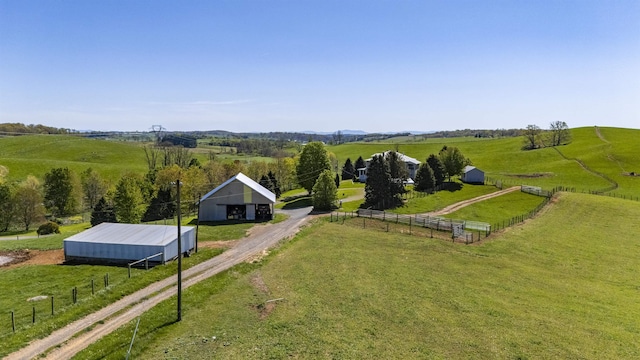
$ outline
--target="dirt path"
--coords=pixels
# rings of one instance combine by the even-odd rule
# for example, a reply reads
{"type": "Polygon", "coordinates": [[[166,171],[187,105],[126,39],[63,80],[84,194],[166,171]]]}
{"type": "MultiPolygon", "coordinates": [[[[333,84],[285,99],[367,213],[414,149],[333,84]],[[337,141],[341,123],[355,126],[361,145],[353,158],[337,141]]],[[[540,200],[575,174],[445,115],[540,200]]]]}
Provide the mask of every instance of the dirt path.
{"type": "Polygon", "coordinates": [[[493,193],[462,201],[448,206],[440,210],[419,215],[426,216],[439,216],[448,214],[475,203],[482,201],[500,196],[505,194],[520,190],[520,186],[516,186],[498,191],[493,193]]]}
{"type": "MultiPolygon", "coordinates": [[[[55,347],[45,358],[50,359],[66,359],[70,358],[92,343],[105,336],[132,320],[159,303],[175,295],[177,290],[176,282],[178,277],[172,276],[131,294],[104,308],[72,323],[54,332],[46,338],[35,340],[21,350],[8,355],[5,359],[31,359],[35,357],[39,357],[50,349],[55,347]]],[[[310,218],[308,214],[311,208],[305,208],[285,212],[291,216],[283,222],[259,226],[247,237],[237,242],[234,247],[218,256],[197,265],[183,272],[183,289],[230,268],[235,265],[258,257],[283,239],[293,236],[310,218]]]]}

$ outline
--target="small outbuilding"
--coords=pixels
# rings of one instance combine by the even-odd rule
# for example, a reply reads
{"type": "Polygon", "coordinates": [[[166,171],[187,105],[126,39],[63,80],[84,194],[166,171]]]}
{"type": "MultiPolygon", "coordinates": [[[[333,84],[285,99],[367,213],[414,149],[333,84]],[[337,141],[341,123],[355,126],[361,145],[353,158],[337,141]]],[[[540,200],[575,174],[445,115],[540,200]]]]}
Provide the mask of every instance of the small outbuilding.
{"type": "Polygon", "coordinates": [[[461,180],[466,183],[472,183],[483,184],[485,179],[485,176],[483,171],[473,166],[466,166],[461,177],[461,180]]]}
{"type": "Polygon", "coordinates": [[[272,219],[276,198],[275,194],[242,173],[239,173],[205,195],[200,200],[200,210],[199,221],[246,220],[268,220],[272,219]]]}
{"type": "MultiPolygon", "coordinates": [[[[103,223],[63,240],[65,262],[124,264],[155,255],[159,255],[149,259],[150,263],[161,264],[178,257],[177,234],[177,226],[136,224],[103,223]]],[[[195,246],[195,228],[191,226],[181,226],[182,252],[190,252],[195,246]]]]}

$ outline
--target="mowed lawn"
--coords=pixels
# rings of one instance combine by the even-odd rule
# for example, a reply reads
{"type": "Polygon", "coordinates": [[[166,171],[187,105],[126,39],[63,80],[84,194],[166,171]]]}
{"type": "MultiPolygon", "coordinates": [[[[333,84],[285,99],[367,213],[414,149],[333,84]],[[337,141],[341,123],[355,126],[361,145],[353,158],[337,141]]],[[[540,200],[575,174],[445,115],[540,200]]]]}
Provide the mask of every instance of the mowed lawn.
{"type": "MultiPolygon", "coordinates": [[[[479,245],[452,244],[446,241],[364,230],[322,220],[316,225],[306,229],[260,264],[240,266],[185,291],[183,321],[175,324],[175,299],[165,302],[142,316],[132,356],[136,358],[172,359],[249,358],[436,358],[444,359],[549,358],[640,359],[640,316],[638,260],[640,256],[640,203],[592,195],[563,193],[535,219],[497,234],[479,245]]],[[[124,358],[135,326],[133,322],[78,354],[77,358],[124,358]]]]}

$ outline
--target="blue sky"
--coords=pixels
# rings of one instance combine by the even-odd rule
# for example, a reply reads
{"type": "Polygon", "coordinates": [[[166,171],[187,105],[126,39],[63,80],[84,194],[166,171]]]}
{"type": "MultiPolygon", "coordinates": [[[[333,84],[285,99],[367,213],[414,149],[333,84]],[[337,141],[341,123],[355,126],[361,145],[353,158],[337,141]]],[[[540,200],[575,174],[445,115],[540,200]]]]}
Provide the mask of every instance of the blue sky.
{"type": "Polygon", "coordinates": [[[572,127],[595,125],[640,128],[640,1],[327,1],[223,1],[99,0],[66,1],[0,0],[0,122],[21,122],[76,129],[144,131],[157,123],[171,130],[287,131],[357,129],[369,132],[517,128],[533,123],[545,129],[551,121],[562,120],[572,127]]]}

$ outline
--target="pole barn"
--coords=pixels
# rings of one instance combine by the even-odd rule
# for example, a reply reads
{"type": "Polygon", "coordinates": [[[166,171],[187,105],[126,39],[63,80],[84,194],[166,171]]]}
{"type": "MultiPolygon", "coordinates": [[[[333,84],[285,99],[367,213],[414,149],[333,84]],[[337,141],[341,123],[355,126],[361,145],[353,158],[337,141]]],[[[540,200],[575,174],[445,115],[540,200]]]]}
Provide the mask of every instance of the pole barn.
{"type": "MultiPolygon", "coordinates": [[[[160,253],[162,255],[149,259],[150,263],[161,264],[178,257],[177,226],[110,223],[103,223],[63,240],[65,261],[76,263],[97,263],[124,264],[151,256],[160,253]]],[[[181,230],[182,252],[189,252],[194,248],[195,240],[195,228],[190,226],[183,226],[181,230]]]]}
{"type": "Polygon", "coordinates": [[[200,200],[200,221],[246,220],[271,220],[274,211],[273,207],[275,203],[276,198],[275,194],[242,173],[237,174],[204,196],[200,200]]]}

